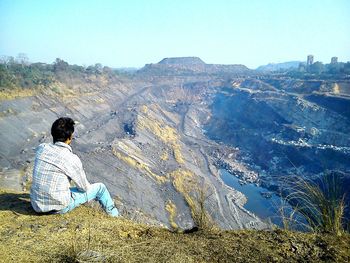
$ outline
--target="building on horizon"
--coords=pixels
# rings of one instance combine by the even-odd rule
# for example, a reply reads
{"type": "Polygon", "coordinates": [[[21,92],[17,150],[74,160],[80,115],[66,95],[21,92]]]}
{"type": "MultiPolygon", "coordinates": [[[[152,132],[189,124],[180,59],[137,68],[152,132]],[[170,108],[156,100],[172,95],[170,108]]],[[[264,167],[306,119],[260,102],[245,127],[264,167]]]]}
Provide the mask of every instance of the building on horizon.
{"type": "Polygon", "coordinates": [[[307,58],[307,67],[313,64],[314,58],[314,56],[312,55],[308,55],[307,58]]]}
{"type": "Polygon", "coordinates": [[[337,64],[338,62],[338,57],[332,57],[331,60],[331,64],[337,64]]]}

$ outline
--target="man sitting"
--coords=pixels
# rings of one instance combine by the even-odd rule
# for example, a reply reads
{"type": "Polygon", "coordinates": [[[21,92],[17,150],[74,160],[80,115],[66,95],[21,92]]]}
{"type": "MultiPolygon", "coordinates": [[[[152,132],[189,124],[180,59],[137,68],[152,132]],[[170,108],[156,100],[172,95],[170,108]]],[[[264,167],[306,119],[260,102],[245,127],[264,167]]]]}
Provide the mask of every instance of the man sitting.
{"type": "Polygon", "coordinates": [[[78,206],[94,199],[98,200],[108,215],[115,217],[119,215],[118,211],[114,204],[109,192],[103,183],[90,184],[87,179],[80,160],[78,156],[72,153],[72,149],[70,145],[73,137],[75,122],[70,118],[59,118],[52,124],[51,133],[53,139],[53,143],[46,143],[40,144],[36,150],[36,154],[33,175],[33,180],[30,194],[32,206],[37,213],[66,213],[78,206]],[[70,186],[71,181],[75,182],[75,187],[70,186]]]}

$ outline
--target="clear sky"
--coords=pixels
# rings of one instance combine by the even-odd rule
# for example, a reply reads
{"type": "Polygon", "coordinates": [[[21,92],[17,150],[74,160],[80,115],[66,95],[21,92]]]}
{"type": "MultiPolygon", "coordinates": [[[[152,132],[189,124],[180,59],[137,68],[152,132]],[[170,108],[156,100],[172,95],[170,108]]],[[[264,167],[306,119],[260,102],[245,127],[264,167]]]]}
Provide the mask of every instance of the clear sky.
{"type": "Polygon", "coordinates": [[[41,0],[0,0],[0,55],[16,56],[19,52],[26,53],[32,62],[38,61],[51,63],[58,57],[72,64],[88,65],[98,63],[113,67],[140,67],[147,63],[156,63],[165,57],[198,56],[207,63],[234,64],[244,64],[251,68],[272,62],[274,63],[295,60],[306,60],[307,54],[314,54],[315,60],[329,63],[332,56],[338,56],[340,61],[350,61],[350,0],[176,0],[41,0]]]}

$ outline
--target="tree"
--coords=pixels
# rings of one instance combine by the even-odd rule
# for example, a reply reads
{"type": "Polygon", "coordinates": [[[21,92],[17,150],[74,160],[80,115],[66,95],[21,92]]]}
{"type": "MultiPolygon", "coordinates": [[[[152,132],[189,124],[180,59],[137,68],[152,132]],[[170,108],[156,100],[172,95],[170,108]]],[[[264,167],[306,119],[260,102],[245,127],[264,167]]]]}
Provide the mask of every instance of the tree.
{"type": "Polygon", "coordinates": [[[66,71],[68,69],[69,65],[67,62],[59,58],[56,58],[55,62],[53,63],[54,65],[54,70],[55,72],[62,71],[66,71]]]}
{"type": "Polygon", "coordinates": [[[106,66],[103,67],[103,72],[108,74],[112,74],[113,72],[113,71],[110,67],[106,66]]]}
{"type": "Polygon", "coordinates": [[[1,56],[0,57],[0,64],[2,64],[6,65],[8,60],[8,56],[3,55],[1,56]]]}
{"type": "Polygon", "coordinates": [[[17,63],[23,65],[21,66],[27,65],[29,64],[29,60],[27,54],[23,53],[19,53],[16,58],[16,61],[17,63]]]}
{"type": "Polygon", "coordinates": [[[9,65],[14,64],[15,62],[14,58],[12,56],[8,56],[2,55],[4,56],[1,56],[0,60],[0,64],[9,65]]]}
{"type": "Polygon", "coordinates": [[[0,64],[0,89],[6,88],[10,88],[15,87],[17,83],[15,82],[17,81],[15,76],[13,75],[15,74],[11,74],[10,70],[8,69],[6,64],[0,64]]]}
{"type": "Polygon", "coordinates": [[[97,74],[101,74],[103,72],[103,68],[102,64],[98,63],[94,64],[96,65],[91,65],[86,68],[86,72],[88,73],[97,74]]]}
{"type": "Polygon", "coordinates": [[[100,73],[98,74],[102,73],[103,69],[103,65],[100,63],[96,63],[95,65],[95,69],[96,73],[100,73]]]}

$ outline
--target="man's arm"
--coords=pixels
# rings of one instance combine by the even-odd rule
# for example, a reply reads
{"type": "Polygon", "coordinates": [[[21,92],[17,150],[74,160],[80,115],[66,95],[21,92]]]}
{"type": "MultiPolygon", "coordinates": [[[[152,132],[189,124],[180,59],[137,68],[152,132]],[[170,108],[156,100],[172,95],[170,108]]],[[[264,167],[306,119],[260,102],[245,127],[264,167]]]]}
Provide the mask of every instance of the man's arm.
{"type": "Polygon", "coordinates": [[[86,192],[90,186],[90,184],[87,179],[81,161],[77,155],[73,154],[72,166],[72,170],[69,176],[74,182],[79,190],[86,192]]]}

